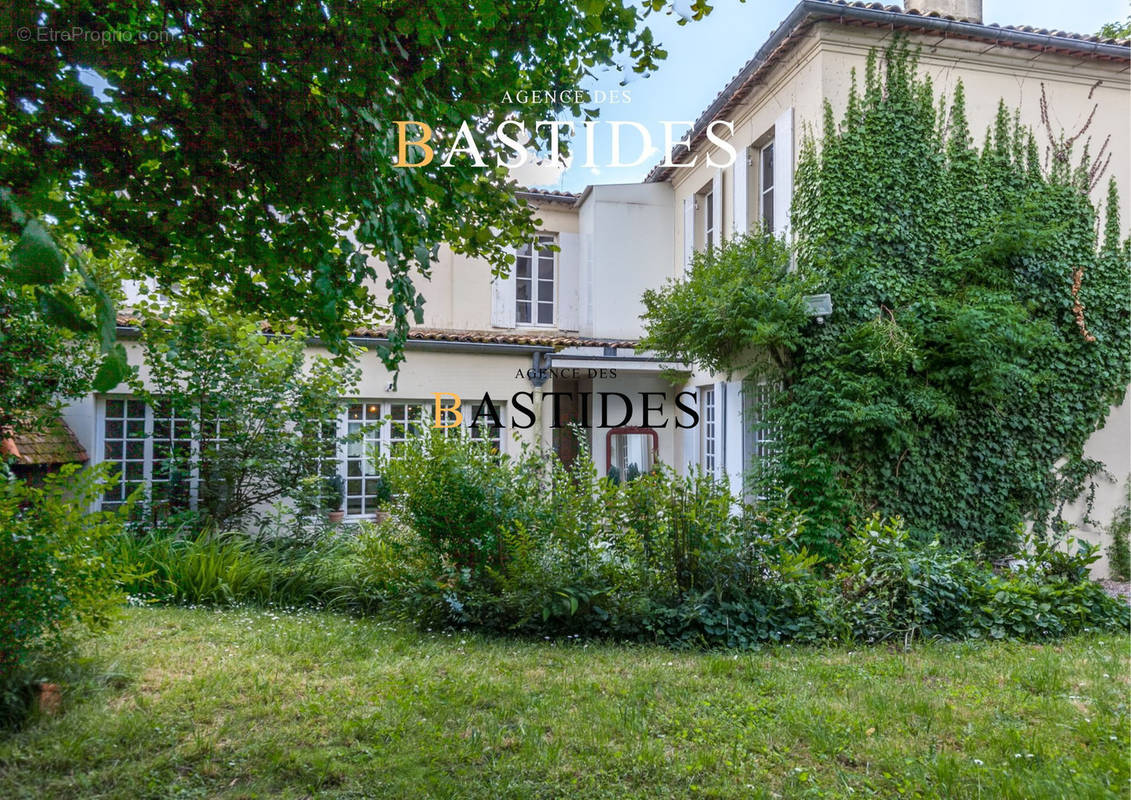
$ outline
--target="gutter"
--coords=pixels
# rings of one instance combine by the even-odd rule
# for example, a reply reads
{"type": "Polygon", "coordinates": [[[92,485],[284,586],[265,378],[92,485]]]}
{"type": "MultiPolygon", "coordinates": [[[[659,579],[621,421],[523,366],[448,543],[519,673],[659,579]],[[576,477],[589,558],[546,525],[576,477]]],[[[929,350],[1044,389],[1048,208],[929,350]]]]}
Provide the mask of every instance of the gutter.
{"type": "MultiPolygon", "coordinates": [[[[1066,50],[1095,58],[1131,62],[1131,49],[1129,45],[1079,39],[1051,34],[1044,34],[980,23],[959,21],[948,18],[861,7],[822,0],[801,0],[765,43],[699,117],[689,133],[691,147],[683,155],[688,158],[704,137],[707,125],[735,100],[736,96],[777,51],[804,28],[817,22],[830,21],[843,23],[858,22],[881,27],[908,28],[937,33],[944,37],[980,40],[1027,49],[1066,50]]],[[[650,171],[644,182],[660,182],[668,179],[674,169],[660,162],[650,171]]]]}
{"type": "MultiPolygon", "coordinates": [[[[447,351],[501,354],[530,354],[555,353],[555,348],[544,345],[532,345],[512,343],[474,342],[411,339],[405,341],[405,349],[432,351],[447,351]]],[[[351,337],[346,338],[352,343],[364,346],[373,346],[387,343],[388,339],[377,337],[351,337]]],[[[140,337],[137,327],[117,325],[116,332],[120,339],[135,340],[140,337]]],[[[322,346],[322,341],[316,337],[306,339],[307,346],[322,346]]],[[[266,333],[270,337],[276,334],[266,333]]]]}

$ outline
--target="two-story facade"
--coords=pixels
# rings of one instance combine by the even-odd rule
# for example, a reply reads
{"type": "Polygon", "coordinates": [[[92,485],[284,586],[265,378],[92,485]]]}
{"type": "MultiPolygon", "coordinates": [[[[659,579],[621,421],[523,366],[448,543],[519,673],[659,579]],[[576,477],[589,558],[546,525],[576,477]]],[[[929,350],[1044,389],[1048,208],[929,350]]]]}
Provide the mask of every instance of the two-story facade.
{"type": "MultiPolygon", "coordinates": [[[[472,405],[487,392],[500,403],[505,429],[491,433],[504,451],[530,444],[573,458],[578,446],[559,424],[581,423],[598,470],[646,468],[657,459],[684,470],[696,464],[741,490],[744,469],[773,450],[772,433],[747,424],[763,403],[772,402],[773,388],[664,363],[633,346],[641,334],[642,293],[681,273],[694,251],[756,224],[789,237],[794,172],[803,135],[818,134],[826,100],[839,116],[846,106],[852,69],[862,76],[868,51],[885,46],[899,33],[920,49],[920,69],[931,76],[937,92],[950,92],[963,81],[971,130],[978,136],[991,123],[1000,99],[1020,112],[1023,123],[1039,129],[1042,86],[1059,126],[1075,132],[1091,117],[1090,135],[1099,143],[1110,135],[1111,171],[1121,188],[1121,219],[1128,219],[1131,167],[1127,120],[1131,118],[1131,46],[1074,34],[982,24],[980,0],[907,0],[908,8],[830,0],[803,0],[696,121],[687,147],[674,160],[695,166],[656,166],[643,183],[591,186],[580,194],[532,190],[521,195],[538,209],[542,224],[538,239],[516,253],[514,269],[506,279],[493,279],[488,265],[442,249],[429,281],[420,286],[426,300],[424,325],[412,333],[397,389],[376,358],[365,359],[362,386],[342,411],[342,432],[363,431],[370,442],[386,442],[393,433],[385,418],[401,418],[438,392],[453,393],[472,405]],[[718,118],[734,123],[730,144],[739,157],[727,168],[711,167],[707,155],[725,160],[704,135],[708,124],[718,118]],[[679,394],[700,418],[694,427],[677,427],[679,394]],[[663,374],[666,367],[684,368],[687,382],[674,386],[663,374]],[[534,418],[511,402],[517,393],[534,418]]],[[[134,461],[126,458],[131,432],[141,441],[159,428],[150,411],[113,393],[84,399],[67,410],[66,419],[94,460],[119,459],[124,472],[141,481],[149,474],[144,447],[133,447],[134,461]]],[[[1131,404],[1122,404],[1088,446],[1121,482],[1130,474],[1131,404]]],[[[346,480],[348,515],[369,515],[372,468],[356,448],[340,453],[340,472],[346,480]]],[[[1094,516],[1107,519],[1121,497],[1119,485],[1100,486],[1094,516]]],[[[359,332],[358,343],[380,338],[382,331],[359,332]]]]}

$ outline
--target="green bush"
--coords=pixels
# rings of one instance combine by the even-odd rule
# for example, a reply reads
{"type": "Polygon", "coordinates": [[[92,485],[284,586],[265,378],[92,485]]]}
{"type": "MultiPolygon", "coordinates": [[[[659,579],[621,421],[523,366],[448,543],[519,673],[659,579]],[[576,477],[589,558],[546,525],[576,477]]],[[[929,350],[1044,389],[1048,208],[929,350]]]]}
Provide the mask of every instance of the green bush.
{"type": "Polygon", "coordinates": [[[99,626],[105,623],[123,599],[115,584],[121,568],[129,562],[113,562],[105,556],[105,543],[121,531],[122,519],[118,514],[86,512],[104,491],[105,471],[101,469],[82,470],[72,464],[49,476],[39,488],[15,479],[0,481],[0,714],[8,719],[21,711],[23,686],[34,677],[27,671],[38,656],[63,644],[68,634],[77,628],[99,626]]]}
{"type": "Polygon", "coordinates": [[[429,435],[417,437],[403,444],[394,458],[384,458],[382,470],[392,494],[401,497],[401,509],[406,519],[437,553],[457,569],[469,569],[477,573],[502,562],[501,532],[509,529],[524,516],[532,479],[525,470],[511,470],[508,456],[494,453],[487,442],[432,428],[429,435]]]}
{"type": "Polygon", "coordinates": [[[971,576],[977,569],[960,554],[944,549],[937,540],[925,543],[912,539],[900,518],[885,521],[874,515],[847,544],[846,556],[837,574],[837,581],[845,603],[845,612],[852,622],[853,634],[859,641],[874,642],[897,638],[907,641],[917,637],[948,636],[958,634],[971,609],[971,576]]]}

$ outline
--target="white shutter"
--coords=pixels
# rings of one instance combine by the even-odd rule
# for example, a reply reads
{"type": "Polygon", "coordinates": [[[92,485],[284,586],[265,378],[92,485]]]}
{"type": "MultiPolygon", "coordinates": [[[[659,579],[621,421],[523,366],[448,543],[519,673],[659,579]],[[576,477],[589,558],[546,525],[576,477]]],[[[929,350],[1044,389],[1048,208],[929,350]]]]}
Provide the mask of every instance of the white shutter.
{"type": "Polygon", "coordinates": [[[690,267],[695,245],[695,219],[694,196],[683,199],[683,266],[685,273],[690,267]]]}
{"type": "Polygon", "coordinates": [[[725,381],[717,381],[714,386],[715,406],[715,465],[714,478],[719,479],[726,477],[726,461],[727,443],[726,439],[728,406],[725,381]]]}
{"type": "Polygon", "coordinates": [[[741,148],[738,153],[733,168],[732,193],[732,229],[736,235],[741,235],[746,233],[748,229],[748,220],[747,185],[748,181],[747,148],[741,148]]]}
{"type": "Polygon", "coordinates": [[[790,227],[790,210],[793,192],[793,109],[789,107],[774,123],[774,203],[774,232],[776,236],[788,235],[790,227]]]}
{"type": "Polygon", "coordinates": [[[722,234],[724,230],[723,223],[723,169],[717,169],[712,179],[712,210],[714,230],[714,243],[716,247],[720,245],[723,238],[722,234]]]}
{"type": "Polygon", "coordinates": [[[560,249],[558,254],[557,311],[558,329],[573,331],[579,330],[579,280],[580,258],[580,236],[575,233],[560,233],[557,238],[560,249]]]}
{"type": "Polygon", "coordinates": [[[493,327],[510,328],[516,327],[516,281],[515,277],[516,269],[515,265],[512,261],[508,276],[504,278],[495,277],[492,282],[492,300],[491,323],[493,327]]]}
{"type": "Polygon", "coordinates": [[[742,386],[742,381],[729,381],[724,384],[725,388],[724,441],[725,471],[733,495],[738,498],[743,497],[744,474],[743,441],[744,432],[742,386]]]}

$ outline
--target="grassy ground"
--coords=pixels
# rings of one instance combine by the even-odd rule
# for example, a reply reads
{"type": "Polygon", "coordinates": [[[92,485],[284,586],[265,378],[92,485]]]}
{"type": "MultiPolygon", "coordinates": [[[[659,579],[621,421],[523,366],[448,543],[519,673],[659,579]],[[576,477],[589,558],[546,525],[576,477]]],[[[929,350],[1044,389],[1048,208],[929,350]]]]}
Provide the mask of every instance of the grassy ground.
{"type": "Polygon", "coordinates": [[[922,646],[910,651],[781,649],[752,655],[676,653],[656,648],[490,640],[467,634],[416,634],[367,621],[320,613],[133,609],[107,634],[87,644],[92,670],[111,678],[56,718],[35,720],[22,732],[0,737],[0,798],[370,797],[381,798],[608,798],[924,796],[946,798],[1127,797],[1129,785],[1128,640],[1111,636],[1075,638],[1051,645],[955,644],[922,646]]]}

